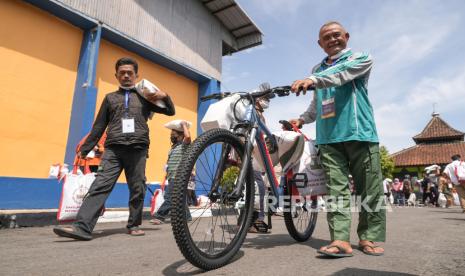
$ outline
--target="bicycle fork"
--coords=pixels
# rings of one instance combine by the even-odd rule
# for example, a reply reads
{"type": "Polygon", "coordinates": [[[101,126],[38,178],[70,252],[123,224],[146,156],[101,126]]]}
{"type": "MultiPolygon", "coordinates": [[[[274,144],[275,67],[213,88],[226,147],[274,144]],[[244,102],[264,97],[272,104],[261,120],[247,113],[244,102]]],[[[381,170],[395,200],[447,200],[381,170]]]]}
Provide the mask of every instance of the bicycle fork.
{"type": "Polygon", "coordinates": [[[258,126],[256,123],[252,128],[248,137],[248,139],[245,146],[245,150],[243,154],[241,170],[237,181],[238,184],[233,191],[230,196],[230,198],[237,199],[241,198],[243,194],[242,191],[244,187],[244,182],[246,178],[250,164],[251,160],[251,156],[253,148],[253,143],[257,134],[257,130],[258,126]]]}

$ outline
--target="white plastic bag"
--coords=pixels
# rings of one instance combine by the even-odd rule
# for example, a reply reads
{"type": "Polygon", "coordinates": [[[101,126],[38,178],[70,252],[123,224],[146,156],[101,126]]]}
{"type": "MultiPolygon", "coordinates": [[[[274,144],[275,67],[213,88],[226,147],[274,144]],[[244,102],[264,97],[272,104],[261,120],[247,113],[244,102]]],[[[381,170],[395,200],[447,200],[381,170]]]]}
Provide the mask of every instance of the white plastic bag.
{"type": "Polygon", "coordinates": [[[70,173],[66,174],[63,180],[62,193],[57,214],[57,220],[62,222],[67,221],[74,221],[80,208],[84,198],[87,194],[90,187],[95,179],[95,173],[88,173],[84,174],[78,170],[74,170],[70,173]]]}
{"type": "Polygon", "coordinates": [[[391,192],[389,197],[389,201],[392,206],[394,203],[394,197],[392,192],[391,192]]]}
{"type": "Polygon", "coordinates": [[[154,216],[164,202],[164,193],[162,189],[156,189],[152,197],[151,202],[151,211],[150,209],[151,216],[154,216]]]}
{"type": "Polygon", "coordinates": [[[445,208],[447,203],[447,200],[444,194],[442,193],[440,193],[438,199],[438,205],[443,208],[445,208]]]}
{"type": "Polygon", "coordinates": [[[453,193],[454,205],[459,206],[460,206],[460,199],[458,193],[455,192],[453,193]]]}
{"type": "Polygon", "coordinates": [[[298,164],[301,158],[305,148],[305,140],[303,135],[299,133],[292,131],[278,131],[273,133],[276,140],[278,148],[278,154],[279,162],[282,168],[283,173],[284,172],[298,164]]]}
{"type": "Polygon", "coordinates": [[[51,165],[49,170],[49,174],[48,178],[58,178],[60,174],[61,166],[58,162],[57,164],[53,164],[51,165]]]}
{"type": "Polygon", "coordinates": [[[211,129],[220,128],[229,130],[233,125],[237,121],[236,118],[240,120],[245,120],[248,109],[253,108],[249,102],[249,101],[245,99],[241,99],[240,95],[232,95],[210,105],[205,115],[202,119],[200,124],[203,131],[207,131],[211,129]]]}
{"type": "Polygon", "coordinates": [[[416,194],[412,192],[409,196],[408,201],[407,199],[407,204],[410,205],[411,205],[415,206],[416,204],[416,194]]]}
{"type": "Polygon", "coordinates": [[[459,183],[464,183],[465,181],[465,163],[462,161],[454,161],[455,165],[455,174],[457,178],[459,183]]]}
{"type": "Polygon", "coordinates": [[[317,150],[313,140],[308,140],[310,141],[305,142],[305,145],[302,156],[299,163],[294,169],[294,173],[302,174],[301,178],[299,174],[299,179],[303,179],[305,174],[307,180],[307,184],[303,186],[297,183],[297,188],[301,196],[316,195],[323,195],[327,194],[327,190],[326,185],[327,181],[325,172],[321,165],[317,150]]]}

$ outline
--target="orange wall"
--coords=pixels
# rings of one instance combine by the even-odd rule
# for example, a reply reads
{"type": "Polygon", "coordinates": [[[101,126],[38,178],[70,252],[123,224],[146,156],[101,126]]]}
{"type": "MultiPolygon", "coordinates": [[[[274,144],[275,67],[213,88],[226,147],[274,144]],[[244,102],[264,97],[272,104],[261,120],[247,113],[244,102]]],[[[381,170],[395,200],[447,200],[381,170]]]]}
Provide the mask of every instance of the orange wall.
{"type": "Polygon", "coordinates": [[[2,156],[0,163],[0,176],[30,177],[39,178],[47,177],[50,164],[57,162],[63,162],[67,140],[71,108],[81,43],[83,34],[81,30],[41,10],[21,1],[0,1],[0,16],[2,23],[0,30],[0,58],[1,62],[0,87],[0,152],[2,156]]]}
{"type": "MultiPolygon", "coordinates": [[[[176,108],[176,115],[171,117],[160,114],[156,114],[153,119],[148,122],[150,130],[150,139],[151,143],[147,162],[146,173],[148,182],[161,181],[164,176],[164,166],[170,146],[169,136],[171,131],[163,127],[164,124],[175,119],[184,119],[192,122],[191,135],[196,137],[197,121],[197,106],[198,84],[193,81],[175,73],[121,48],[107,41],[102,39],[99,52],[99,58],[97,68],[97,82],[98,94],[96,115],[105,95],[118,89],[118,84],[114,75],[115,71],[114,65],[117,60],[122,57],[127,56],[135,58],[138,62],[139,66],[139,80],[143,78],[147,79],[158,86],[162,90],[166,92],[171,96],[176,108]]],[[[119,181],[125,181],[123,176],[119,181]]]]}

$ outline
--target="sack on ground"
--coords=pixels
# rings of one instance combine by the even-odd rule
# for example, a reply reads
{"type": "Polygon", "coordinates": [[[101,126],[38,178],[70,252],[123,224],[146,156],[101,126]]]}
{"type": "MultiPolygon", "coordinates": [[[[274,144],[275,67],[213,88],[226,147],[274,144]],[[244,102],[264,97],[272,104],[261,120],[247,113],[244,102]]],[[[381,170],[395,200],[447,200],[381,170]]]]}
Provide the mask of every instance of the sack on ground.
{"type": "Polygon", "coordinates": [[[414,205],[415,207],[416,203],[416,195],[415,193],[411,193],[409,196],[408,201],[407,199],[407,204],[410,205],[414,205]]]}
{"type": "Polygon", "coordinates": [[[151,207],[150,212],[151,216],[154,216],[164,202],[164,192],[161,190],[163,189],[156,189],[152,197],[151,202],[151,207]]]}
{"type": "Polygon", "coordinates": [[[438,199],[438,205],[443,208],[445,208],[447,203],[447,199],[443,193],[440,193],[438,199]]]}
{"type": "Polygon", "coordinates": [[[300,196],[317,195],[327,195],[327,190],[326,185],[327,181],[325,172],[321,164],[317,149],[316,149],[314,141],[310,139],[310,141],[305,142],[305,146],[299,164],[294,168],[294,173],[298,179],[306,179],[307,183],[302,182],[298,181],[296,184],[300,196]]]}
{"type": "Polygon", "coordinates": [[[62,222],[75,220],[80,207],[81,207],[84,198],[87,194],[91,185],[95,179],[95,173],[90,173],[84,174],[78,170],[79,171],[74,171],[65,175],[63,179],[62,192],[57,215],[57,220],[62,222]]]}

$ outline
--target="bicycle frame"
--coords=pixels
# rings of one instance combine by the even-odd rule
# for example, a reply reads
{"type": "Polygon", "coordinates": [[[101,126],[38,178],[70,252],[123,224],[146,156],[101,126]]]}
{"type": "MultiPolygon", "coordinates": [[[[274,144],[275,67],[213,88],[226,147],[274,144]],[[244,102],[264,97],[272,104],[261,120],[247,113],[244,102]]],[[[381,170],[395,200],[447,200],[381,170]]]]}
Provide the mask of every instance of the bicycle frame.
{"type": "Polygon", "coordinates": [[[279,203],[279,194],[277,188],[279,185],[279,181],[277,180],[269,152],[264,139],[264,133],[269,137],[273,137],[270,131],[260,119],[255,108],[255,100],[253,97],[249,97],[250,103],[246,120],[248,125],[250,126],[249,134],[247,137],[244,155],[242,160],[244,160],[239,177],[239,184],[233,193],[239,195],[243,188],[243,181],[247,172],[246,168],[249,166],[248,162],[250,162],[253,148],[253,141],[255,141],[260,153],[260,155],[264,163],[265,172],[271,185],[271,191],[279,203]]]}

